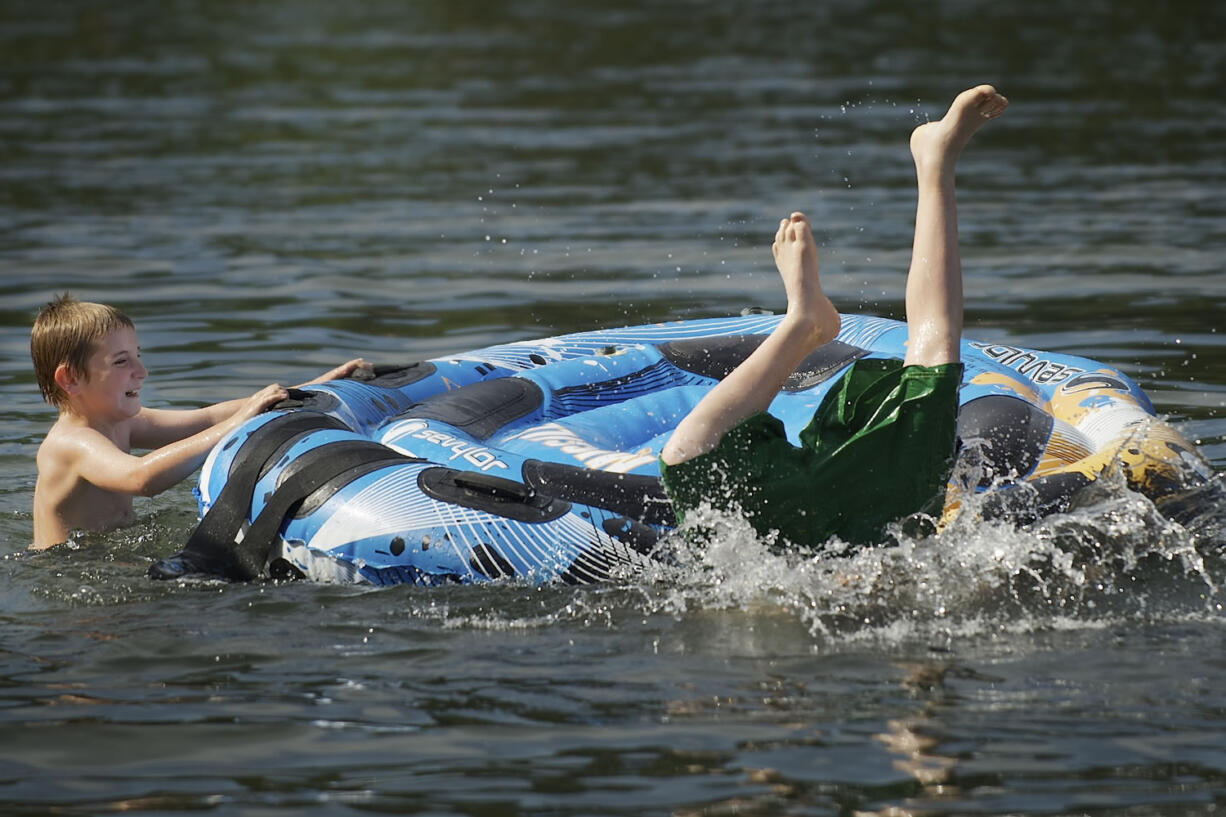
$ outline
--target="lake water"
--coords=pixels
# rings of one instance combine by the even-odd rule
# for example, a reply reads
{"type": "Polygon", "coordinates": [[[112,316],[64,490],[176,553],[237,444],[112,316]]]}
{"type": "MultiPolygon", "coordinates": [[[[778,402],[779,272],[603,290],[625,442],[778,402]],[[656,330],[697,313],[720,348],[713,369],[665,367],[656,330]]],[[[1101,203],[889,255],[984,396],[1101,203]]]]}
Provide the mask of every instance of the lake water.
{"type": "Polygon", "coordinates": [[[180,407],[241,395],[272,381],[298,382],[358,353],[380,363],[415,360],[488,344],[606,326],[783,306],[768,246],[779,216],[803,208],[817,224],[825,283],[842,309],[899,317],[915,196],[906,136],[970,83],[995,82],[1014,104],[969,147],[959,177],[969,336],[1098,358],[1131,374],[1220,474],[1226,467],[1226,112],[1226,5],[860,0],[796,5],[728,0],[642,4],[612,2],[33,2],[0,3],[0,393],[0,811],[7,815],[131,813],[482,815],[1206,815],[1226,810],[1226,517],[1219,484],[1161,515],[1148,501],[1110,485],[1078,509],[1025,530],[962,525],[932,540],[817,562],[773,554],[737,528],[665,572],[616,586],[365,589],[307,584],[151,584],[146,566],[180,547],[195,520],[190,482],[143,504],[137,527],[29,556],[34,450],[54,415],[39,400],[27,352],[32,315],[58,290],[118,305],[136,320],[150,374],[144,403],[180,407]]]}

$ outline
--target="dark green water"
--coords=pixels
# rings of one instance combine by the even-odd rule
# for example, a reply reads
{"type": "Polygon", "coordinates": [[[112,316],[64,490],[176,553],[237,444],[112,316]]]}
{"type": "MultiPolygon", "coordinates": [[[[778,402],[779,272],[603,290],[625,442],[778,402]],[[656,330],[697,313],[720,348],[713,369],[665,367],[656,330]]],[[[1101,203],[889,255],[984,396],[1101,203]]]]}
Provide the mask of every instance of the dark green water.
{"type": "Polygon", "coordinates": [[[739,533],[668,574],[617,587],[363,590],[304,584],[154,586],[143,577],[149,560],[176,550],[195,520],[190,483],[144,503],[137,528],[28,557],[34,450],[54,416],[39,400],[28,358],[28,327],[38,307],[60,289],[118,305],[135,319],[151,375],[141,395],[148,406],[187,406],[303,379],[358,353],[378,362],[417,359],[501,341],[606,326],[783,305],[767,245],[779,216],[803,208],[819,227],[824,281],[841,309],[899,316],[914,202],[907,134],[970,83],[995,82],[1013,103],[968,149],[959,175],[968,336],[1096,357],[1131,374],[1220,472],[1226,469],[1226,116],[1226,13],[1219,4],[904,2],[398,2],[4,2],[0,3],[0,354],[0,634],[0,813],[19,815],[111,813],[537,815],[913,814],[1200,815],[1226,809],[1225,519],[1218,492],[1195,496],[1170,520],[1123,490],[1029,530],[959,528],[933,540],[836,564],[789,561],[739,533]]]}

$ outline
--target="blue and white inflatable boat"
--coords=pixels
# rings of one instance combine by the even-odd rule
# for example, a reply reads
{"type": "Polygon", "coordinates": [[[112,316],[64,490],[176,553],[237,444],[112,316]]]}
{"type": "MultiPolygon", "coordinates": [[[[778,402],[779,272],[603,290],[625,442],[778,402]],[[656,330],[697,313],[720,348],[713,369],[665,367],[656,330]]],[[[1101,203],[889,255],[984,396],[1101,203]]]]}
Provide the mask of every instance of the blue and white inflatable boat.
{"type": "MultiPolygon", "coordinates": [[[[376,369],[374,378],[314,384],[234,431],[213,450],[203,468],[197,491],[202,520],[182,552],[152,566],[156,579],[204,572],[241,580],[272,574],[335,582],[434,584],[499,580],[593,582],[635,571],[646,565],[675,518],[658,479],[658,453],[681,418],[776,327],[778,315],[750,315],[610,329],[499,345],[402,367],[376,369]]],[[[963,453],[946,509],[951,513],[966,491],[993,489],[1012,512],[1040,514],[1061,508],[1071,494],[1115,468],[1133,488],[1155,497],[1176,489],[1192,474],[1210,472],[1193,447],[1159,419],[1142,391],[1124,374],[1088,359],[964,340],[959,435],[963,453]]],[[[882,318],[845,315],[838,339],[805,359],[770,407],[795,439],[839,373],[859,357],[903,357],[906,325],[882,318]]]]}

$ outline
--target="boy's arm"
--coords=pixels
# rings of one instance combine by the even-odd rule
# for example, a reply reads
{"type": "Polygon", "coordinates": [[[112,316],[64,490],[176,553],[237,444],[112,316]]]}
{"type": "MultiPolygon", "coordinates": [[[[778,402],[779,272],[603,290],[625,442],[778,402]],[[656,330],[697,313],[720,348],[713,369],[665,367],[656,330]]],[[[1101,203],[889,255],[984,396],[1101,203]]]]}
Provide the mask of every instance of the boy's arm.
{"type": "Polygon", "coordinates": [[[134,448],[154,450],[183,440],[228,420],[236,411],[240,410],[248,398],[241,398],[200,408],[183,410],[143,408],[133,421],[130,441],[134,448]]]}
{"type": "Polygon", "coordinates": [[[71,459],[70,465],[81,478],[103,490],[130,495],[152,496],[165,490],[187,477],[201,465],[211,448],[227,433],[244,421],[287,396],[286,390],[276,384],[265,388],[243,401],[234,401],[242,404],[227,419],[177,442],[173,442],[143,456],[135,456],[124,452],[105,436],[91,429],[81,429],[73,438],[64,454],[71,459]]]}
{"type": "MultiPolygon", "coordinates": [[[[157,449],[201,432],[229,419],[234,413],[242,408],[249,398],[239,398],[196,409],[180,410],[143,408],[133,422],[131,442],[134,448],[157,449]]],[[[347,376],[357,369],[370,366],[361,358],[347,362],[314,379],[293,388],[320,383],[347,376]]]]}

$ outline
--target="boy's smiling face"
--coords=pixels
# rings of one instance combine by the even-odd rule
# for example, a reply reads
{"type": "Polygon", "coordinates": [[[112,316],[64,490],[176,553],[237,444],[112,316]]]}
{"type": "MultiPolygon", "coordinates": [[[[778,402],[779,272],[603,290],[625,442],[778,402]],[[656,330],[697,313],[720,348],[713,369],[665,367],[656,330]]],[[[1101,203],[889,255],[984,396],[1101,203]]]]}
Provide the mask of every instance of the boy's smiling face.
{"type": "Polygon", "coordinates": [[[122,327],[112,331],[95,342],[83,376],[74,379],[74,383],[67,391],[76,412],[88,420],[116,422],[132,418],[140,412],[139,390],[148,372],[141,362],[136,333],[132,328],[122,327]]]}

